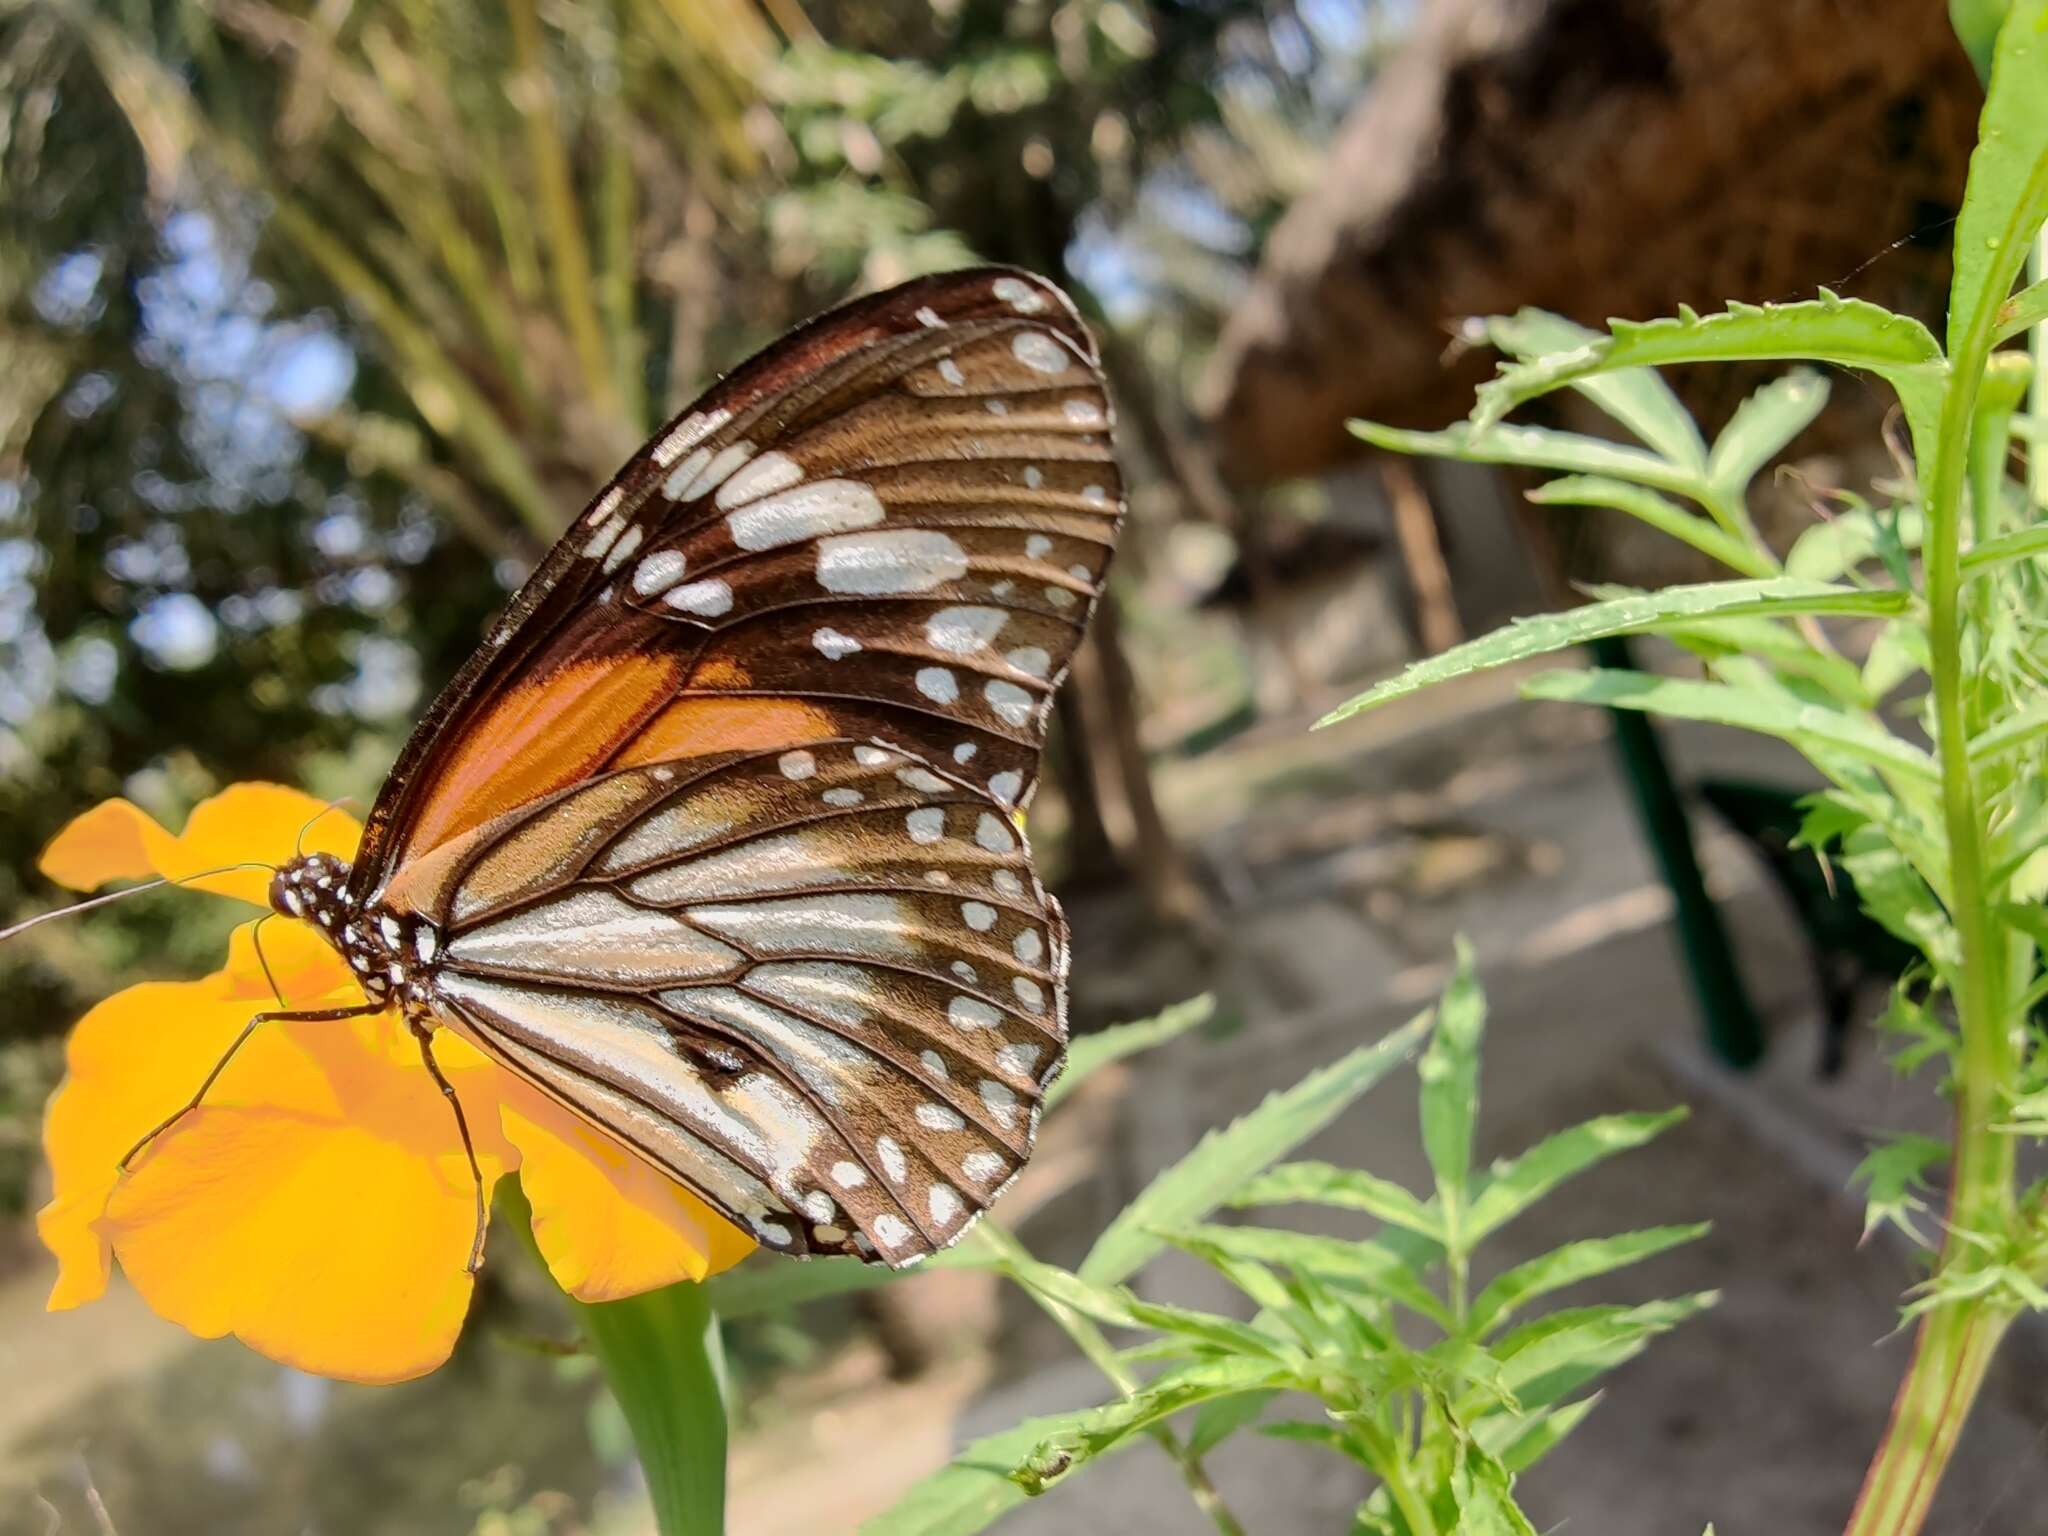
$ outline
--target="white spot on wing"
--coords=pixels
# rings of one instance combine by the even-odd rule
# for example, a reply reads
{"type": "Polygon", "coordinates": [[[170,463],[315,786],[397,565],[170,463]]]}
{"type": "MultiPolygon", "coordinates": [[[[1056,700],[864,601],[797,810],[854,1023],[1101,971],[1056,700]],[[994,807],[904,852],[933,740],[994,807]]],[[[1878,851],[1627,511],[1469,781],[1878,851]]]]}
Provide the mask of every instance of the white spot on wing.
{"type": "Polygon", "coordinates": [[[924,807],[907,813],[906,821],[907,831],[912,842],[921,845],[929,845],[939,842],[944,836],[944,811],[937,807],[924,807]]]}
{"type": "Polygon", "coordinates": [[[1077,425],[1089,427],[1100,427],[1106,424],[1102,410],[1094,401],[1083,398],[1066,400],[1063,408],[1064,414],[1069,421],[1077,425]]]}
{"type": "Polygon", "coordinates": [[[1071,353],[1051,336],[1041,331],[1025,330],[1018,333],[1012,344],[1013,355],[1026,366],[1038,372],[1054,375],[1064,372],[1071,361],[1071,353]]]}
{"type": "Polygon", "coordinates": [[[988,782],[989,791],[998,801],[1006,806],[1014,806],[1022,787],[1022,774],[1014,769],[993,775],[988,782]]]}
{"type": "Polygon", "coordinates": [[[842,1189],[857,1189],[867,1183],[866,1172],[856,1164],[848,1160],[841,1160],[833,1165],[830,1176],[842,1189]]]}
{"type": "Polygon", "coordinates": [[[1036,929],[1026,929],[1018,934],[1013,941],[1013,952],[1020,961],[1027,964],[1037,964],[1043,956],[1043,939],[1036,929]]]}
{"type": "Polygon", "coordinates": [[[1050,552],[1053,546],[1050,538],[1042,534],[1031,534],[1026,541],[1025,548],[1027,556],[1034,559],[1042,559],[1050,552]]]}
{"type": "Polygon", "coordinates": [[[816,760],[809,751],[795,750],[783,754],[778,760],[779,769],[785,778],[796,781],[812,778],[816,771],[816,760]]]}
{"type": "Polygon", "coordinates": [[[1044,679],[1050,674],[1051,658],[1046,648],[1035,646],[1022,646],[1007,652],[1006,659],[1012,667],[1033,677],[1044,679]]]}
{"type": "Polygon", "coordinates": [[[943,667],[928,666],[918,669],[914,679],[917,690],[926,697],[941,705],[950,705],[957,700],[959,691],[957,679],[953,672],[943,667]]]}
{"type": "Polygon", "coordinates": [[[733,589],[722,579],[710,578],[684,584],[671,589],[664,596],[664,602],[680,611],[710,617],[721,616],[733,607],[733,589]]]}
{"type": "Polygon", "coordinates": [[[688,567],[684,554],[674,550],[658,550],[642,558],[631,577],[631,586],[636,594],[646,597],[665,590],[680,580],[688,567]]]}
{"type": "Polygon", "coordinates": [[[602,568],[605,573],[616,571],[633,553],[640,545],[644,536],[644,529],[638,524],[627,527],[603,559],[602,568]]]}
{"type": "Polygon", "coordinates": [[[958,363],[953,358],[945,358],[939,365],[939,373],[946,382],[957,387],[964,384],[964,374],[958,363]]]}
{"type": "Polygon", "coordinates": [[[717,410],[710,412],[693,412],[683,417],[652,449],[652,459],[658,467],[667,468],[680,456],[731,418],[728,410],[717,410]]]}
{"type": "Polygon", "coordinates": [[[849,808],[861,804],[865,798],[860,790],[844,786],[839,786],[825,790],[821,797],[824,802],[837,808],[849,808]]]}
{"type": "Polygon", "coordinates": [[[760,456],[737,471],[720,486],[715,498],[716,507],[728,511],[740,504],[798,484],[803,478],[803,468],[785,452],[772,451],[760,456]]]}
{"type": "Polygon", "coordinates": [[[996,1028],[1001,1021],[1001,1015],[996,1009],[981,1000],[965,996],[956,996],[948,1006],[948,1019],[954,1026],[965,1031],[987,1030],[996,1028]]]}
{"type": "Polygon", "coordinates": [[[1047,300],[1041,292],[1023,279],[1013,276],[1005,276],[997,279],[992,285],[991,291],[996,298],[1022,314],[1036,314],[1047,308],[1047,300]]]}
{"type": "Polygon", "coordinates": [[[901,1146],[891,1137],[884,1135],[876,1140],[876,1152],[891,1183],[901,1184],[907,1176],[907,1162],[901,1146]]]}
{"type": "Polygon", "coordinates": [[[995,1059],[998,1066],[1005,1071],[1028,1078],[1042,1053],[1042,1047],[1030,1044],[1012,1043],[1000,1047],[996,1053],[995,1059]]]}
{"type": "Polygon", "coordinates": [[[993,928],[998,916],[996,909],[985,903],[971,901],[963,904],[961,911],[963,920],[970,929],[977,932],[986,932],[993,928]]]}
{"type": "Polygon", "coordinates": [[[994,1152],[983,1150],[968,1154],[962,1161],[961,1170],[966,1179],[977,1185],[986,1185],[1002,1174],[1006,1166],[1002,1157],[994,1152]]]}
{"type": "Polygon", "coordinates": [[[891,1213],[884,1213],[876,1217],[872,1225],[876,1240],[883,1248],[898,1249],[912,1237],[911,1229],[898,1217],[891,1213]]]}
{"type": "Polygon", "coordinates": [[[984,697],[998,717],[1013,727],[1022,727],[1030,719],[1034,706],[1033,696],[1024,688],[1002,679],[992,679],[984,685],[984,697]]]}
{"type": "Polygon", "coordinates": [[[968,655],[987,646],[1006,624],[1009,614],[1001,608],[981,606],[956,606],[943,609],[931,616],[926,623],[926,638],[935,649],[955,655],[968,655]]]}
{"type": "Polygon", "coordinates": [[[1021,1005],[1031,1012],[1042,1011],[1044,1003],[1043,992],[1037,983],[1028,978],[1019,976],[1013,979],[1012,988],[1021,1005]]]}
{"type": "Polygon", "coordinates": [[[923,793],[936,794],[944,791],[949,787],[947,782],[919,765],[898,769],[896,776],[905,786],[923,793]]]}
{"type": "Polygon", "coordinates": [[[729,446],[713,456],[698,475],[681,490],[680,500],[693,500],[708,493],[752,458],[754,450],[753,443],[743,440],[729,446]]]}
{"type": "Polygon", "coordinates": [[[977,820],[976,843],[989,852],[1006,853],[1015,848],[1015,836],[1008,824],[1002,818],[984,811],[977,820]]]}
{"type": "Polygon", "coordinates": [[[812,642],[815,649],[828,660],[835,661],[862,649],[861,643],[855,638],[829,627],[823,627],[814,632],[812,642]]]}
{"type": "Polygon", "coordinates": [[[846,534],[881,524],[885,515],[881,502],[867,484],[849,479],[833,479],[794,486],[730,512],[726,521],[735,543],[743,549],[758,551],[784,547],[829,534],[846,534]]]}
{"type": "Polygon", "coordinates": [[[961,1198],[957,1190],[946,1184],[934,1184],[929,1191],[928,1200],[930,1213],[935,1223],[942,1229],[949,1227],[957,1220],[963,1209],[961,1198]]]}
{"type": "Polygon", "coordinates": [[[914,1116],[920,1125],[935,1131],[956,1131],[964,1128],[964,1118],[956,1111],[945,1105],[933,1101],[919,1104],[914,1112],[914,1116]]]}
{"type": "Polygon", "coordinates": [[[880,595],[927,591],[958,579],[967,572],[967,552],[947,534],[931,529],[898,529],[828,538],[818,544],[817,578],[821,586],[832,592],[861,595],[880,595]]]}
{"type": "Polygon", "coordinates": [[[1016,1094],[1008,1085],[993,1079],[984,1079],[979,1085],[979,1095],[997,1122],[1007,1128],[1014,1126],[1017,1116],[1018,1102],[1016,1094]]]}

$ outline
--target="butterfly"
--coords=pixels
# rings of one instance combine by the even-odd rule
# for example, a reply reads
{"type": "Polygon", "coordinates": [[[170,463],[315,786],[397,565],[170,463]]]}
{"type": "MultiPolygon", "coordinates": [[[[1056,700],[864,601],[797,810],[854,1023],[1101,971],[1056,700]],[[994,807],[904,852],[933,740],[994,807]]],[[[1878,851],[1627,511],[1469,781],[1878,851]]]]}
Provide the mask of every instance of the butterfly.
{"type": "Polygon", "coordinates": [[[614,1139],[777,1251],[905,1265],[953,1243],[1023,1167],[1066,1042],[1067,936],[1059,906],[1036,875],[1020,824],[1038,774],[1050,706],[1102,588],[1124,508],[1097,348],[1068,297],[1043,278],[988,267],[929,277],[853,302],[797,329],[733,372],[658,433],[577,517],[416,729],[375,801],[354,863],[311,854],[282,867],[270,886],[275,911],[313,923],[356,973],[367,1001],[328,1018],[399,1008],[470,1138],[431,1043],[443,1028],[614,1139]]]}

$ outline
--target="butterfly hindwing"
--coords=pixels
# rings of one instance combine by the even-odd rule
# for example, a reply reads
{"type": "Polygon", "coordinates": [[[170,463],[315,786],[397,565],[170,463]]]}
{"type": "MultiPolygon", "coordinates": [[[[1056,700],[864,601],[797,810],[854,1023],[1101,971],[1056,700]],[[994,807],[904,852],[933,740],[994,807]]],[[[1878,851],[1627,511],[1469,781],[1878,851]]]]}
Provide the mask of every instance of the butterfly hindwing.
{"type": "Polygon", "coordinates": [[[693,1188],[773,1249],[908,1262],[953,1241],[1029,1157],[1041,1094],[1063,1051],[1065,940],[1057,904],[1039,886],[1010,812],[974,786],[918,758],[868,742],[843,741],[615,771],[508,817],[459,857],[399,878],[391,894],[438,933],[439,992],[466,1033],[501,1063],[693,1188]]]}

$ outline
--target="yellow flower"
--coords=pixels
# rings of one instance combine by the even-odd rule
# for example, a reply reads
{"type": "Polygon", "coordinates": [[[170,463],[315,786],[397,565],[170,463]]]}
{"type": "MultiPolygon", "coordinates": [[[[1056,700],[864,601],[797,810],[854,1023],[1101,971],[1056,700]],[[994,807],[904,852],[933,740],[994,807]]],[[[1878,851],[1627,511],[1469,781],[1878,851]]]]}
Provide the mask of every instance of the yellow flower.
{"type": "MultiPolygon", "coordinates": [[[[139,984],[108,998],[81,1019],[69,1041],[66,1078],[50,1102],[44,1135],[55,1187],[37,1228],[60,1265],[49,1307],[74,1308],[104,1293],[113,1257],[155,1311],[205,1338],[231,1333],[270,1358],[314,1373],[364,1382],[400,1381],[433,1370],[451,1351],[474,1289],[466,1264],[475,1225],[473,1183],[451,1114],[396,1011],[345,1022],[283,1022],[260,1025],[196,1109],[119,1173],[118,1160],[139,1138],[185,1103],[254,1013],[277,1006],[249,924],[233,933],[226,968],[198,981],[139,984]]],[[[445,1031],[435,1035],[435,1054],[463,1102],[486,1183],[520,1169],[540,1251],[561,1287],[583,1301],[609,1301],[731,1267],[754,1244],[690,1194],[445,1031]]],[[[44,852],[41,868],[73,890],[155,875],[177,880],[239,862],[250,866],[188,884],[263,906],[271,870],[299,851],[353,855],[361,830],[353,819],[287,787],[241,783],[199,805],[177,836],[122,799],[77,817],[44,852]]],[[[261,950],[288,1008],[318,1010],[364,1001],[347,967],[311,926],[278,916],[264,927],[261,950]]]]}

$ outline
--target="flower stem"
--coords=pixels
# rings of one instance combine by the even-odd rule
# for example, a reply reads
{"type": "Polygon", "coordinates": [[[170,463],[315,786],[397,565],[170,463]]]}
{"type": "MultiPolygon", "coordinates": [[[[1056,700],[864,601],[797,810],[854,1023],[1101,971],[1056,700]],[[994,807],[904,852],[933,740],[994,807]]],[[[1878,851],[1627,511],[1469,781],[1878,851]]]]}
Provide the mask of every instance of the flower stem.
{"type": "MultiPolygon", "coordinates": [[[[726,1462],[725,1369],[716,1318],[703,1285],[685,1282],[616,1302],[589,1304],[565,1298],[632,1432],[660,1536],[723,1536],[726,1462]]],[[[501,1215],[523,1235],[533,1252],[530,1209],[515,1176],[502,1181],[496,1194],[501,1215]]]]}
{"type": "Polygon", "coordinates": [[[1913,1361],[1895,1399],[1884,1441],[1869,1469],[1847,1529],[1847,1536],[1901,1536],[1921,1529],[1992,1356],[2010,1320],[2005,1314],[1962,1302],[1942,1306],[1927,1314],[1916,1342],[1913,1361]]]}

